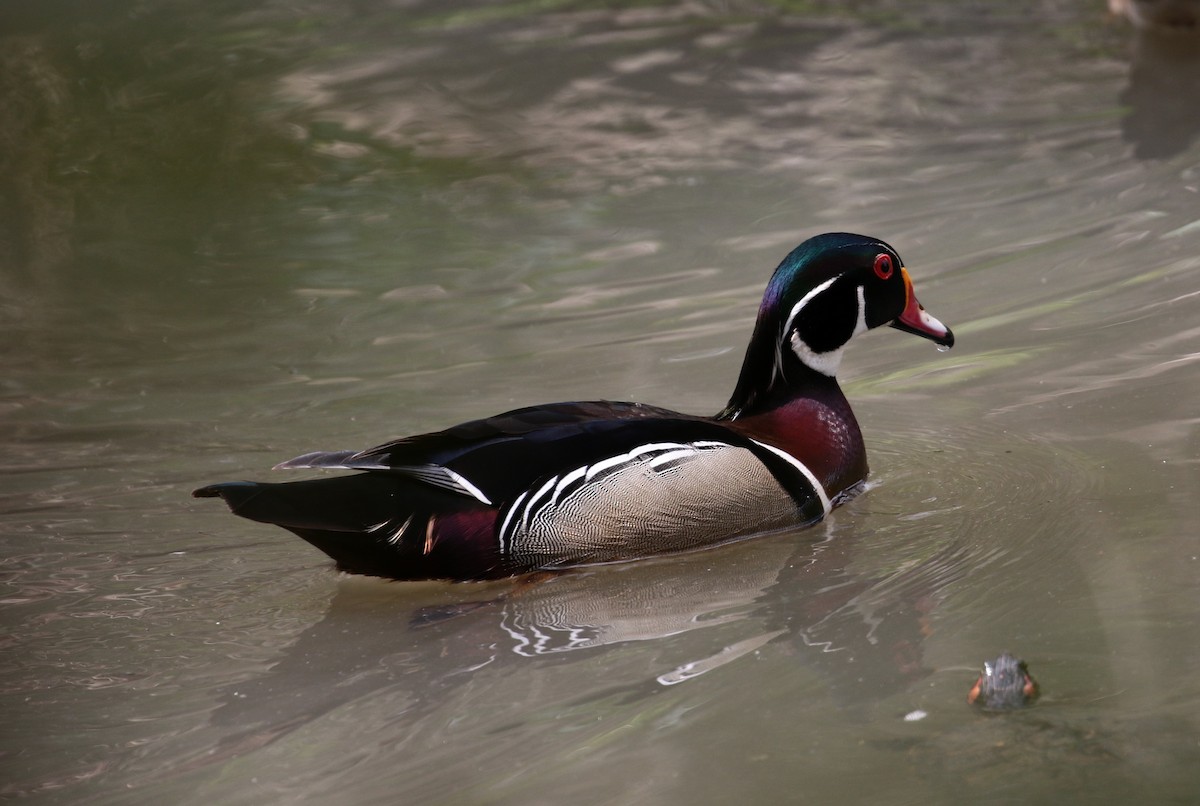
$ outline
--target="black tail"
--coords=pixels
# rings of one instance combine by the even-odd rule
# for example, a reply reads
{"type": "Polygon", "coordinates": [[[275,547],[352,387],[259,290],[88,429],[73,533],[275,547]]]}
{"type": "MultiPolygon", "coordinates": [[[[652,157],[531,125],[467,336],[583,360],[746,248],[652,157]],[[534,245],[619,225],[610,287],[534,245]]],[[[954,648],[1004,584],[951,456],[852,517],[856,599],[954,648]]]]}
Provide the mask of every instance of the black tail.
{"type": "Polygon", "coordinates": [[[194,491],[193,497],[222,497],[235,514],[252,520],[280,525],[289,528],[302,528],[346,532],[362,532],[397,515],[396,501],[398,485],[394,477],[372,474],[352,475],[283,483],[229,482],[211,485],[194,491]]]}
{"type": "Polygon", "coordinates": [[[471,578],[496,575],[496,559],[489,530],[496,514],[471,499],[430,488],[390,474],[365,473],[284,483],[228,482],[207,486],[193,491],[194,498],[222,498],[236,515],[256,521],[275,524],[289,530],[331,557],[341,570],[398,579],[471,578]],[[471,530],[447,532],[438,527],[438,540],[433,540],[435,524],[441,528],[443,516],[470,514],[471,530]]]}

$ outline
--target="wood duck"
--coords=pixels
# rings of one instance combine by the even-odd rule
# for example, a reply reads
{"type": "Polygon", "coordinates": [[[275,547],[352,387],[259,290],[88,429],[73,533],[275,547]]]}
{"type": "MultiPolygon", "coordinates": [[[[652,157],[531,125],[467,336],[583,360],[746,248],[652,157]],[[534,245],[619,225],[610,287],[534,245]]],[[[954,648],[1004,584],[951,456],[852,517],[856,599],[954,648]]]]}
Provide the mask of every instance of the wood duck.
{"type": "Polygon", "coordinates": [[[727,406],[714,417],[695,416],[637,403],[600,401],[559,403],[523,408],[431,433],[407,437],[363,451],[314,452],[280,463],[276,469],[318,468],[363,471],[358,474],[285,483],[227,482],[197,489],[194,497],[222,497],[236,515],[285,527],[330,556],[341,570],[399,579],[485,579],[692,550],[819,521],[860,487],[869,472],[861,430],[835,377],[845,347],[853,336],[883,325],[925,337],[948,349],[955,341],[951,330],[922,309],[899,255],[885,242],[859,235],[832,232],[806,240],[783,259],[768,283],[734,392],[727,406]]]}

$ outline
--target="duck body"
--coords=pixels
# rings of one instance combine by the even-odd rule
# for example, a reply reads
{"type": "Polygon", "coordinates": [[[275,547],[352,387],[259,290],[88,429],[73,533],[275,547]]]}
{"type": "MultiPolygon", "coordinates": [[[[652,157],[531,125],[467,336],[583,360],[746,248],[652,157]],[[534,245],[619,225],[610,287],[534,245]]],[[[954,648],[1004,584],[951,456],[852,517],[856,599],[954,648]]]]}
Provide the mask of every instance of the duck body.
{"type": "Polygon", "coordinates": [[[284,483],[231,482],[200,488],[195,497],[222,497],[237,515],[286,527],[333,558],[341,570],[400,579],[483,579],[692,550],[816,522],[864,482],[868,469],[862,434],[835,376],[841,350],[854,334],[886,323],[950,346],[953,334],[917,304],[906,270],[890,246],[865,236],[835,233],[808,240],[781,262],[768,287],[735,392],[728,406],[714,417],[695,416],[637,403],[594,401],[534,406],[357,451],[315,452],[276,465],[281,469],[315,468],[361,471],[353,475],[284,483]]]}

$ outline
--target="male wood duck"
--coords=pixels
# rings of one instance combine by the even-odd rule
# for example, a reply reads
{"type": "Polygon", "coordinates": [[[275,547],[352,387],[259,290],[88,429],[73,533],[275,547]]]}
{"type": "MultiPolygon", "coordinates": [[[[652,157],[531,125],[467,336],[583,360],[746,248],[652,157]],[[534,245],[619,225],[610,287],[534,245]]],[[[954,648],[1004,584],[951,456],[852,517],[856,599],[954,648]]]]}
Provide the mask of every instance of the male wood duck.
{"type": "Polygon", "coordinates": [[[714,417],[690,415],[637,403],[599,401],[558,403],[524,408],[436,432],[403,438],[368,450],[309,453],[276,465],[280,469],[314,468],[364,471],[353,475],[284,483],[227,482],[197,489],[193,496],[223,498],[236,515],[285,527],[332,557],[341,570],[398,579],[485,579],[691,550],[817,522],[857,490],[869,473],[862,434],[835,376],[845,347],[853,336],[886,324],[950,348],[954,340],[951,330],[922,309],[898,253],[884,242],[862,235],[831,233],[808,239],[784,258],[769,281],[733,395],[725,408],[714,417]]]}

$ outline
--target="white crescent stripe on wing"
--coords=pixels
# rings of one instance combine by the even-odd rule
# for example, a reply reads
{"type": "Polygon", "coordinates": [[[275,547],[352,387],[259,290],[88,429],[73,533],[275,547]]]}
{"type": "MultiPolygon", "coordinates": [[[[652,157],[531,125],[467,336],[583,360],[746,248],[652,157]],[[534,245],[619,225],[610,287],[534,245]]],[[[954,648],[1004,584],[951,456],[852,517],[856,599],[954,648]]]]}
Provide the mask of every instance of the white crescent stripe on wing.
{"type": "Polygon", "coordinates": [[[442,468],[446,475],[467,492],[478,500],[487,505],[492,505],[491,500],[477,487],[460,474],[448,468],[442,468]]]}

